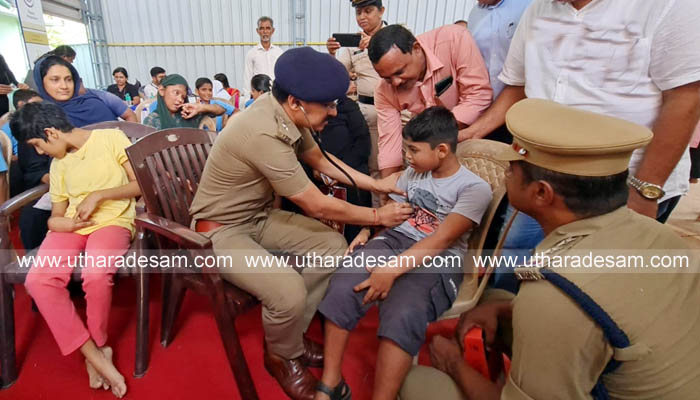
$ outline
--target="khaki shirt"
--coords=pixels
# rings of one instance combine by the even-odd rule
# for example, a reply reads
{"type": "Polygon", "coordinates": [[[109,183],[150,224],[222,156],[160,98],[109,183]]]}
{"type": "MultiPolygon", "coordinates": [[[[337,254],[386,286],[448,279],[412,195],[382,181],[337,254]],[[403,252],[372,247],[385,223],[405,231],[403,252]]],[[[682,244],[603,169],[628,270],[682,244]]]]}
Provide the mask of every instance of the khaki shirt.
{"type": "Polygon", "coordinates": [[[337,52],[335,57],[343,64],[349,72],[354,72],[358,75],[356,82],[358,95],[373,97],[375,88],[382,79],[375,70],[369,58],[367,49],[363,50],[356,48],[341,47],[337,52]]]}
{"type": "MultiPolygon", "coordinates": [[[[700,279],[699,274],[665,270],[659,273],[621,271],[587,272],[559,269],[558,273],[573,282],[605,310],[630,339],[631,347],[624,350],[614,350],[605,338],[601,329],[572,299],[546,280],[524,281],[513,303],[513,364],[508,381],[502,392],[502,399],[589,399],[591,390],[611,357],[624,361],[617,370],[605,376],[604,383],[612,399],[696,399],[700,390],[700,279]]],[[[603,254],[606,250],[629,249],[641,254],[648,250],[659,249],[658,255],[673,254],[672,249],[687,249],[686,244],[669,228],[624,207],[608,214],[578,221],[561,227],[548,235],[538,248],[538,252],[557,247],[566,239],[574,238],[561,249],[550,254],[565,255],[580,251],[596,250],[603,254]]],[[[697,272],[697,259],[690,262],[690,271],[697,272]]]]}
{"type": "Polygon", "coordinates": [[[269,94],[265,94],[256,100],[252,107],[234,117],[217,137],[206,164],[200,184],[190,209],[194,220],[206,219],[229,225],[243,224],[266,215],[274,199],[274,193],[287,197],[302,193],[311,183],[298,160],[299,155],[317,145],[307,129],[299,130],[289,118],[280,104],[269,94]]]}

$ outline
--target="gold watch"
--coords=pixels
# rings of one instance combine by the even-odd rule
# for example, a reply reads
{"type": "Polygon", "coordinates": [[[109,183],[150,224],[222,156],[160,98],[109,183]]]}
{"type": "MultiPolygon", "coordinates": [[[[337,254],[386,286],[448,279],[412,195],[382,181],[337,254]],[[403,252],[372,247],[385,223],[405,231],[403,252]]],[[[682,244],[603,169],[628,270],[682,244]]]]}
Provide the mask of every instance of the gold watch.
{"type": "Polygon", "coordinates": [[[638,191],[644,198],[651,200],[657,200],[663,197],[665,193],[661,186],[647,182],[641,180],[631,175],[629,175],[627,179],[627,184],[638,191]]]}

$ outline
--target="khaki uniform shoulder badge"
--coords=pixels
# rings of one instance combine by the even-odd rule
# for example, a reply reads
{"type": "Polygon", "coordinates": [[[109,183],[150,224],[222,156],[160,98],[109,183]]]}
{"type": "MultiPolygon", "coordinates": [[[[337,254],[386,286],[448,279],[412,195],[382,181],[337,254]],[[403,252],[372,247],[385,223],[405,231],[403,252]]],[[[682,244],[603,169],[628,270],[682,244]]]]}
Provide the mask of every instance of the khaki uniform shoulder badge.
{"type": "Polygon", "coordinates": [[[276,118],[278,127],[277,131],[276,136],[284,142],[289,145],[293,145],[295,141],[290,135],[289,128],[283,118],[277,116],[276,118]]]}
{"type": "Polygon", "coordinates": [[[540,269],[548,267],[548,264],[540,261],[546,256],[549,256],[564,251],[573,246],[579,241],[588,235],[577,235],[562,240],[550,248],[538,253],[538,257],[533,256],[525,265],[515,268],[514,272],[517,279],[521,281],[536,281],[545,279],[544,275],[540,272],[540,269]]]}

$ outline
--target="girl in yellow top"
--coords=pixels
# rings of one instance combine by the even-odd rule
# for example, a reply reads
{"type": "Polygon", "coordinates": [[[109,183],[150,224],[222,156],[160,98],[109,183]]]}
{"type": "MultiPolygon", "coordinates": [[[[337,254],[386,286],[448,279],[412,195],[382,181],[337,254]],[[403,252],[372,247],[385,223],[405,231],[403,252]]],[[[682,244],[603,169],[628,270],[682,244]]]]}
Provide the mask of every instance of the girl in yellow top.
{"type": "Polygon", "coordinates": [[[47,323],[63,354],[67,355],[78,349],[85,357],[91,388],[111,388],[114,395],[121,398],[127,390],[124,378],[111,361],[112,349],[106,345],[107,329],[116,259],[128,250],[134,229],[135,199],[140,193],[132,168],[125,154],[125,148],[132,144],[120,130],[102,130],[90,131],[73,127],[60,107],[49,103],[28,104],[12,116],[11,127],[18,140],[33,146],[39,154],[48,154],[54,158],[50,170],[50,188],[52,211],[48,224],[50,231],[41,245],[33,267],[27,277],[25,285],[47,323]],[[77,314],[66,289],[73,268],[81,252],[85,252],[85,263],[82,275],[87,307],[87,329],[77,314]]]}

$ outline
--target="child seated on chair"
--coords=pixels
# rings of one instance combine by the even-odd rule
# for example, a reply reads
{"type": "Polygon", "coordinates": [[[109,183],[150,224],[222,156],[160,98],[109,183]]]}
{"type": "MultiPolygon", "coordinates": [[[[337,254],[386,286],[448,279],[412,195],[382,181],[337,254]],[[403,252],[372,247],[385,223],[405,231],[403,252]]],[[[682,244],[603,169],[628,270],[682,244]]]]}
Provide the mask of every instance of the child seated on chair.
{"type": "Polygon", "coordinates": [[[47,154],[53,157],[50,169],[50,189],[52,209],[48,225],[50,231],[41,245],[34,265],[27,275],[25,286],[48,325],[63,355],[68,355],[79,349],[86,359],[91,388],[111,388],[114,395],[120,398],[126,393],[125,381],[112,362],[112,349],[106,345],[113,279],[120,258],[129,248],[134,231],[135,199],[141,193],[124,149],[132,144],[120,130],[90,131],[73,127],[60,107],[49,103],[34,103],[26,105],[12,116],[11,127],[18,140],[34,147],[39,154],[47,154]],[[85,252],[82,276],[87,306],[87,329],[77,313],[66,288],[81,252],[85,252]]]}
{"type": "Polygon", "coordinates": [[[409,166],[400,176],[396,187],[407,192],[407,198],[392,195],[392,201],[409,202],[414,208],[415,214],[399,226],[387,230],[367,242],[370,233],[365,229],[351,244],[347,252],[355,250],[351,259],[345,259],[341,268],[333,276],[319,310],[326,317],[325,328],[324,371],[316,396],[317,400],[349,398],[350,390],[341,377],[342,359],[349,335],[374,302],[378,301],[380,342],[377,358],[373,399],[395,399],[401,384],[424,340],[427,325],[452,306],[462,279],[461,263],[466,250],[469,233],[480,221],[491,200],[492,192],[487,183],[461,165],[456,156],[458,125],[452,113],[443,107],[431,107],[411,120],[403,130],[405,157],[409,166]]]}
{"type": "MultiPolygon", "coordinates": [[[[17,168],[12,168],[10,187],[10,196],[13,197],[20,193],[43,183],[49,184],[49,170],[51,159],[48,155],[39,155],[34,148],[25,143],[19,144],[13,136],[9,121],[1,128],[13,140],[13,151],[17,158],[17,168]]],[[[36,200],[21,209],[19,221],[20,237],[25,250],[30,251],[39,246],[45,237],[48,230],[47,223],[51,212],[34,207],[38,200],[36,200]]],[[[17,90],[12,100],[16,110],[20,110],[24,105],[43,101],[39,94],[32,90],[17,90]]]]}
{"type": "MultiPolygon", "coordinates": [[[[211,104],[221,106],[225,111],[225,115],[230,117],[235,113],[236,109],[233,105],[217,99],[214,99],[214,91],[212,82],[209,78],[201,77],[196,80],[195,87],[197,96],[199,96],[201,104],[211,104]]],[[[223,129],[223,114],[215,117],[216,125],[216,131],[219,132],[223,129]]],[[[220,86],[222,84],[217,81],[220,86]]]]}

